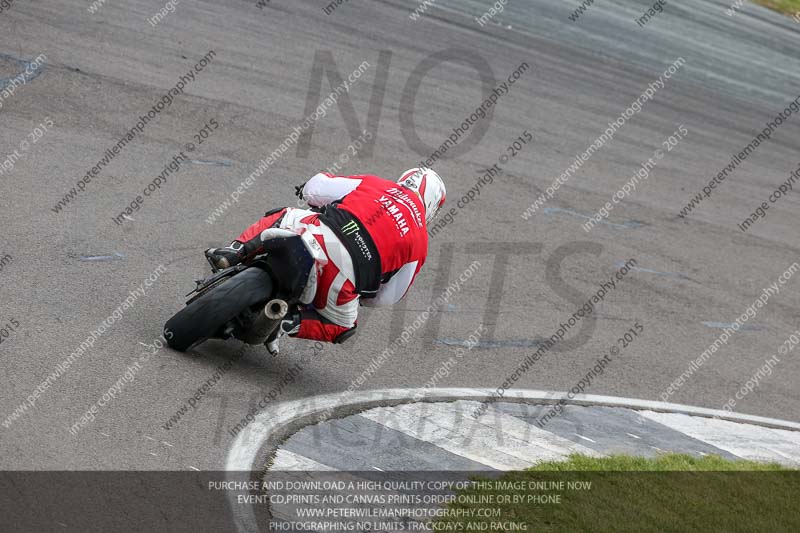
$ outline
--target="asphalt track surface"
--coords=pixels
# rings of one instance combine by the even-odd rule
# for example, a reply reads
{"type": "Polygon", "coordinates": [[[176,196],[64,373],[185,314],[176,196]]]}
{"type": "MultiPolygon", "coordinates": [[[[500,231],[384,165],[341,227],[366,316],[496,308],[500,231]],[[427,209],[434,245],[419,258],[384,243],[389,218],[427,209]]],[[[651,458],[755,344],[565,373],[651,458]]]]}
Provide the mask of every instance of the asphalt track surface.
{"type": "MultiPolygon", "coordinates": [[[[0,469],[212,470],[222,468],[232,438],[227,431],[304,356],[309,362],[280,395],[281,401],[342,390],[475,259],[482,265],[444,309],[361,387],[367,389],[423,386],[468,335],[484,323],[488,334],[438,385],[495,388],[628,258],[639,266],[608,294],[592,321],[584,321],[514,384],[520,388],[568,391],[637,320],[645,329],[585,392],[653,400],[697,358],[777,277],[799,258],[796,191],[783,198],[746,235],[735,227],[798,166],[800,116],[787,121],[685,220],[676,214],[770,120],[800,93],[799,24],[749,3],[737,17],[725,17],[725,2],[695,1],[669,6],[642,29],[634,22],[644,5],[606,0],[594,4],[576,23],[567,18],[578,3],[510,2],[504,12],[482,28],[475,20],[490,4],[437,2],[416,22],[408,14],[420,4],[409,2],[348,2],[326,16],[323,2],[273,0],[260,9],[255,1],[183,2],[154,28],[147,21],[163,3],[109,0],[95,15],[87,11],[88,1],[17,0],[0,14],[1,78],[16,76],[20,60],[47,55],[43,72],[2,102],[2,159],[48,117],[55,124],[0,179],[0,256],[13,256],[0,272],[2,324],[15,318],[20,327],[0,345],[0,414],[3,420],[162,263],[167,268],[151,288],[18,419],[0,430],[0,469]],[[524,62],[531,66],[493,108],[484,137],[464,154],[433,164],[446,181],[451,207],[526,129],[534,138],[431,243],[428,263],[401,307],[362,312],[356,339],[317,352],[308,341],[286,341],[278,359],[253,346],[169,431],[162,426],[238,347],[238,343],[208,342],[191,355],[162,350],[75,436],[68,429],[113,385],[153,339],[206,268],[201,250],[227,242],[268,208],[295,203],[292,186],[336,162],[352,139],[339,106],[316,122],[307,155],[292,147],[213,225],[205,219],[304,118],[316,52],[330,53],[344,78],[365,60],[371,65],[348,92],[361,128],[365,128],[381,51],[392,52],[372,154],[346,162],[341,172],[395,176],[427,155],[408,146],[398,117],[411,111],[401,98],[411,73],[429,56],[446,49],[485,60],[498,84],[524,62]],[[687,62],[546,205],[527,221],[520,214],[679,56],[687,62]],[[60,213],[50,208],[210,49],[217,54],[201,74],[60,213]],[[615,208],[608,221],[586,234],[582,225],[681,124],[689,131],[632,196],[615,208]],[[112,220],[212,118],[220,125],[191,155],[191,160],[121,226],[112,220]]],[[[667,401],[718,408],[728,401],[800,325],[800,277],[792,279],[667,401]]],[[[431,148],[440,144],[483,100],[479,74],[464,62],[443,62],[424,77],[413,106],[417,134],[431,148]]],[[[800,421],[799,364],[790,354],[735,407],[735,411],[800,421]]],[[[323,98],[333,85],[324,77],[323,98]]]]}

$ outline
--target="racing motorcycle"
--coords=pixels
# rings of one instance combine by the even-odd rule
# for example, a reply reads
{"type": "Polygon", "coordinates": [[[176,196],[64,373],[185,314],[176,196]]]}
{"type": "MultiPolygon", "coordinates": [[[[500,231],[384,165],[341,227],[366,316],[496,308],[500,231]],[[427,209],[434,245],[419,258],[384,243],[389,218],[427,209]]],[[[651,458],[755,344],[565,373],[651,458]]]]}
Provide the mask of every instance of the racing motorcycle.
{"type": "Polygon", "coordinates": [[[314,262],[313,257],[299,237],[274,239],[265,252],[242,264],[219,270],[207,256],[213,273],[205,279],[195,280],[196,286],[187,296],[186,306],[166,322],[164,329],[168,344],[173,349],[183,352],[209,339],[226,339],[235,338],[252,345],[263,344],[279,325],[282,318],[299,306],[299,298],[314,262]]]}

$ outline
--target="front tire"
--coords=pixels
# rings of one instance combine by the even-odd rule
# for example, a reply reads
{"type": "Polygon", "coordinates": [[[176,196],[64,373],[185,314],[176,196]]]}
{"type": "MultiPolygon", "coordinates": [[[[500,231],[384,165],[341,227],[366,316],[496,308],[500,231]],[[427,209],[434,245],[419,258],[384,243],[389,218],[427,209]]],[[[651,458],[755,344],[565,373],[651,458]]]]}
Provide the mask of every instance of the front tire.
{"type": "Polygon", "coordinates": [[[264,303],[270,299],[273,291],[272,280],[268,273],[258,268],[249,268],[213,287],[170,318],[165,325],[165,337],[169,346],[177,351],[184,352],[194,345],[198,344],[218,334],[225,325],[251,306],[264,303]]]}

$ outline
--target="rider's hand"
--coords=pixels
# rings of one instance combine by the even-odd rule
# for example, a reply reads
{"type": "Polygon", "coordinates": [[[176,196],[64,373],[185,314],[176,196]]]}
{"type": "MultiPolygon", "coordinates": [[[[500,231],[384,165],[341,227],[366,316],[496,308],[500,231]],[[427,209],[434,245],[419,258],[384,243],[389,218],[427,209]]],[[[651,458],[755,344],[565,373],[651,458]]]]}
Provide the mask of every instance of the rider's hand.
{"type": "Polygon", "coordinates": [[[303,189],[306,183],[305,182],[299,186],[295,186],[295,193],[298,198],[302,200],[303,198],[303,189]]]}

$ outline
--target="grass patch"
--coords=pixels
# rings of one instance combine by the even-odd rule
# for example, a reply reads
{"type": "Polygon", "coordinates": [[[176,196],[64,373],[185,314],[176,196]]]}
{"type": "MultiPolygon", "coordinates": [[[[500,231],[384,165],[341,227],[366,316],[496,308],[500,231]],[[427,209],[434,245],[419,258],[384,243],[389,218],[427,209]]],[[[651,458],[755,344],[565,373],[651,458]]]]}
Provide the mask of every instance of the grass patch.
{"type": "Polygon", "coordinates": [[[800,0],[756,0],[756,3],[781,13],[791,16],[796,16],[800,19],[800,0]]]}
{"type": "Polygon", "coordinates": [[[609,472],[663,472],[668,471],[697,472],[722,471],[790,471],[777,463],[761,463],[742,459],[736,460],[728,460],[715,455],[697,457],[685,454],[668,453],[652,458],[624,455],[619,455],[604,457],[594,457],[578,454],[572,454],[567,461],[560,461],[542,462],[526,472],[609,472]]]}
{"type": "Polygon", "coordinates": [[[473,478],[485,483],[457,493],[457,500],[448,506],[448,515],[430,524],[434,531],[544,531],[548,532],[601,531],[681,532],[688,531],[800,531],[800,471],[787,469],[777,464],[766,464],[743,460],[731,461],[715,456],[696,457],[680,454],[666,454],[653,458],[622,456],[595,458],[576,454],[561,462],[545,462],[525,471],[506,473],[493,479],[473,478]],[[490,517],[480,517],[478,509],[489,511],[490,517]]]}

